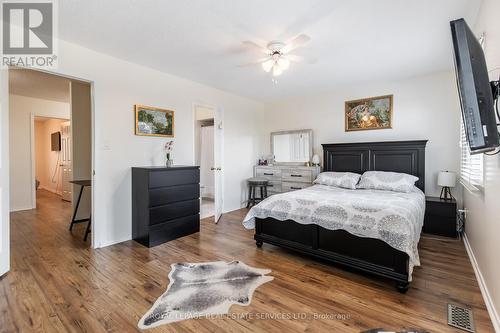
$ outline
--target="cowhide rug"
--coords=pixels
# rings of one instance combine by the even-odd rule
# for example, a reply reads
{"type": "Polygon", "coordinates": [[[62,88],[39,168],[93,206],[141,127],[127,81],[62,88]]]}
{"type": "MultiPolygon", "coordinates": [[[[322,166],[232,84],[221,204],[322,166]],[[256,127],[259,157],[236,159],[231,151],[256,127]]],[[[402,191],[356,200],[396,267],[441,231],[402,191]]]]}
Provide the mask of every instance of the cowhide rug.
{"type": "Polygon", "coordinates": [[[186,319],[202,317],[208,315],[227,314],[232,304],[249,305],[255,288],[274,279],[270,276],[266,276],[271,270],[254,268],[238,261],[227,262],[219,261],[220,262],[196,263],[179,263],[170,265],[172,269],[168,276],[170,281],[167,291],[157,299],[153,306],[141,319],[138,325],[141,330],[186,319]]]}

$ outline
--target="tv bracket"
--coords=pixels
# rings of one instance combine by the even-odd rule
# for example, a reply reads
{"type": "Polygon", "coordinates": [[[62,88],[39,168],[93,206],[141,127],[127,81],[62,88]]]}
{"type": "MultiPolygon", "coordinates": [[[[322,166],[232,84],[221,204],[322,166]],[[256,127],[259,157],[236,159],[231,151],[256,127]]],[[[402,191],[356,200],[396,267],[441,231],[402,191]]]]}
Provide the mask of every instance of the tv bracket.
{"type": "MultiPolygon", "coordinates": [[[[499,80],[493,81],[490,82],[490,87],[491,85],[493,99],[494,107],[498,121],[497,124],[497,129],[500,125],[500,113],[498,103],[499,105],[500,95],[500,77],[499,75],[499,80]]],[[[484,153],[487,155],[496,155],[500,153],[500,150],[497,150],[496,152],[488,154],[489,153],[484,153]]],[[[500,130],[498,130],[499,135],[500,134],[500,130]]]]}

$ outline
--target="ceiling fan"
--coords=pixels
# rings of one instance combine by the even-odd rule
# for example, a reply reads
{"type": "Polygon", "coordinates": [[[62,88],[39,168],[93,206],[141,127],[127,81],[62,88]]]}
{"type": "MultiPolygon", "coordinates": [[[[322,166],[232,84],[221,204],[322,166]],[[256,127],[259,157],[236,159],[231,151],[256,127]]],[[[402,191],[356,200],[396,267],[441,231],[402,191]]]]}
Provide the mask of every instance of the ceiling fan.
{"type": "Polygon", "coordinates": [[[239,67],[243,67],[257,65],[261,65],[265,72],[272,72],[272,76],[278,76],[290,67],[290,62],[298,62],[305,61],[309,63],[314,63],[315,60],[304,58],[306,57],[291,54],[291,52],[303,46],[310,41],[310,37],[304,34],[301,34],[287,43],[279,41],[272,41],[267,44],[265,48],[252,41],[244,41],[243,44],[246,48],[257,50],[262,53],[266,54],[267,56],[256,61],[244,64],[239,67]]]}

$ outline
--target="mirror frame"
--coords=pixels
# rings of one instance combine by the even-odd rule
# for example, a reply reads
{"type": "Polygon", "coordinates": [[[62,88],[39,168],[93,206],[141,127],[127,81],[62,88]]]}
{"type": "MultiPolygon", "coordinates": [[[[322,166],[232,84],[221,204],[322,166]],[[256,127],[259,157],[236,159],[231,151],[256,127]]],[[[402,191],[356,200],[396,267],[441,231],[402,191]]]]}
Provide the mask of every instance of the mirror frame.
{"type": "MultiPolygon", "coordinates": [[[[271,153],[274,157],[275,156],[274,149],[274,144],[273,142],[274,136],[286,134],[305,133],[309,134],[310,139],[309,142],[309,162],[311,161],[313,154],[313,130],[311,129],[301,129],[297,130],[293,130],[283,131],[272,132],[270,133],[271,153]]],[[[308,163],[306,162],[282,162],[274,161],[275,166],[276,165],[287,165],[304,166],[308,163]]]]}

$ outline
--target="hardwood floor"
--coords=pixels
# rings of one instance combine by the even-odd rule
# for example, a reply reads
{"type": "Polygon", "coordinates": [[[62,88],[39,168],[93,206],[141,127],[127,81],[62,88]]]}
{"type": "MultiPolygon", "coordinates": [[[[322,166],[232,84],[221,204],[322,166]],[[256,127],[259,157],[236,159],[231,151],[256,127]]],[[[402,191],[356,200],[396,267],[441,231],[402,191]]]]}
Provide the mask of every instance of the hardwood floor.
{"type": "Polygon", "coordinates": [[[247,211],[243,209],[224,215],[217,226],[208,220],[202,221],[201,232],[149,249],[131,241],[93,251],[82,240],[85,224],[75,226],[72,235],[67,231],[71,213],[69,204],[47,192],[39,192],[38,209],[11,214],[12,259],[10,272],[0,280],[0,332],[138,332],[137,322],[167,286],[170,264],[177,262],[196,262],[238,259],[253,267],[270,268],[275,279],[257,289],[251,305],[247,307],[232,305],[229,316],[215,319],[193,319],[148,330],[155,332],[354,332],[381,327],[392,330],[419,328],[434,332],[459,332],[446,324],[446,306],[449,302],[473,307],[476,332],[494,332],[462,241],[423,237],[420,243],[421,267],[415,268],[413,285],[405,296],[398,293],[390,282],[348,271],[266,244],[260,249],[256,249],[252,231],[243,229],[241,221],[247,211]]]}

